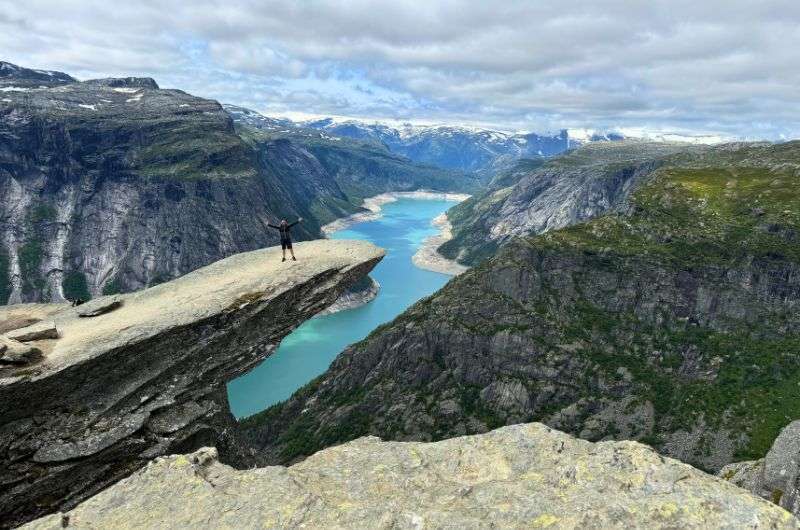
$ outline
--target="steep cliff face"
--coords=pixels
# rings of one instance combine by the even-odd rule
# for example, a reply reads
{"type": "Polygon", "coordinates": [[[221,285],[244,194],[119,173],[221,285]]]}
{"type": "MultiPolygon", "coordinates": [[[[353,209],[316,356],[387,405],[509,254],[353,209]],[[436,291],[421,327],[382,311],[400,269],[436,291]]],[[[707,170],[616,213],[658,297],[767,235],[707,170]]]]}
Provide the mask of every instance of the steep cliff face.
{"type": "Polygon", "coordinates": [[[240,136],[230,115],[216,102],[192,96],[178,90],[163,90],[151,79],[129,78],[77,81],[63,73],[34,71],[3,63],[0,83],[0,303],[53,301],[135,290],[162,282],[234,253],[276,244],[279,236],[266,225],[282,217],[307,219],[294,230],[296,239],[319,238],[321,225],[359,210],[360,197],[372,192],[460,185],[461,179],[435,168],[419,168],[407,160],[384,151],[381,156],[368,150],[346,149],[342,156],[317,158],[334,139],[312,141],[303,136],[261,138],[256,143],[251,135],[240,136]],[[357,189],[352,181],[365,183],[357,189]]]}
{"type": "Polygon", "coordinates": [[[332,303],[347,288],[362,279],[382,257],[383,251],[365,242],[320,240],[296,245],[300,261],[281,263],[277,247],[233,256],[156,287],[110,299],[99,299],[73,309],[67,304],[9,306],[0,310],[0,354],[0,402],[4,403],[0,415],[0,522],[7,527],[56,510],[69,508],[139,468],[156,456],[195,450],[204,445],[215,445],[223,461],[238,467],[253,463],[253,456],[237,435],[236,422],[229,410],[225,384],[262,361],[290,331],[332,303]],[[35,349],[27,357],[7,355],[22,347],[35,349]]]}
{"type": "Polygon", "coordinates": [[[699,152],[703,149],[680,144],[654,143],[631,140],[630,141],[592,143],[548,161],[521,160],[512,168],[497,174],[486,190],[448,212],[448,217],[453,225],[453,239],[439,248],[440,254],[468,265],[473,265],[494,254],[501,245],[515,237],[546,232],[590,219],[620,206],[634,189],[664,162],[664,158],[677,153],[699,152]]]}
{"type": "Polygon", "coordinates": [[[27,529],[92,528],[364,528],[418,529],[423,528],[504,528],[702,529],[713,528],[798,529],[800,525],[788,512],[682,463],[663,458],[649,448],[634,442],[589,443],[536,424],[506,427],[483,435],[457,438],[435,443],[393,443],[367,438],[325,450],[294,466],[238,471],[220,463],[215,450],[208,447],[192,454],[160,458],[144,469],[70,511],[34,521],[27,529]]]}
{"type": "Polygon", "coordinates": [[[693,159],[694,167],[662,166],[631,197],[626,211],[509,244],[494,258],[454,279],[444,288],[341,354],[328,371],[286,401],[244,422],[267,462],[290,462],[321,448],[368,433],[395,440],[429,440],[482,431],[505,424],[536,420],[591,440],[617,438],[645,440],[663,453],[714,471],[730,461],[763,456],[782,426],[800,416],[797,382],[800,378],[800,218],[800,142],[775,146],[725,146],[693,159]]]}
{"type": "MultiPolygon", "coordinates": [[[[216,102],[197,98],[175,90],[159,90],[152,80],[120,79],[67,83],[57,87],[6,91],[0,101],[0,278],[2,302],[57,300],[139,288],[169,279],[230,254],[274,244],[277,238],[265,225],[279,215],[296,215],[298,201],[275,179],[260,169],[256,153],[234,133],[232,121],[216,102]]],[[[297,235],[310,237],[315,231],[300,227],[297,235]]]]}

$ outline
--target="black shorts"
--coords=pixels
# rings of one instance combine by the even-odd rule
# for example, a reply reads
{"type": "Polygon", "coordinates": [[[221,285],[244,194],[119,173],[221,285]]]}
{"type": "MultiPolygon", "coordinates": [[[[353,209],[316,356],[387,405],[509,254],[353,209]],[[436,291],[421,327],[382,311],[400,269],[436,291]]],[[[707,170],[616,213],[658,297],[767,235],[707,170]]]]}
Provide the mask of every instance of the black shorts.
{"type": "Polygon", "coordinates": [[[288,249],[292,249],[292,243],[291,239],[286,238],[288,239],[281,239],[281,246],[283,250],[288,249]]]}

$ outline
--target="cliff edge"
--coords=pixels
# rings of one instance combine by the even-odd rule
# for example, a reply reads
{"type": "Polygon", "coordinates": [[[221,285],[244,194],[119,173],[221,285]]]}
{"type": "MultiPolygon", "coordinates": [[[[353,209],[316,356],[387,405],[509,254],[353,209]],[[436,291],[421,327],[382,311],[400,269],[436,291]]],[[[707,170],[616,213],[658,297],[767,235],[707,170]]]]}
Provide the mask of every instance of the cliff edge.
{"type": "Polygon", "coordinates": [[[237,439],[235,423],[228,406],[225,383],[261,362],[291,330],[335,301],[344,290],[364,277],[383,257],[383,251],[367,242],[321,240],[296,244],[299,261],[282,263],[277,247],[232,256],[170,282],[134,293],[96,299],[75,308],[62,304],[12,306],[0,309],[0,404],[0,518],[2,526],[18,524],[52,511],[67,509],[131,473],[160,455],[193,451],[208,444],[218,447],[221,460],[238,467],[252,463],[248,449],[237,439]]]}

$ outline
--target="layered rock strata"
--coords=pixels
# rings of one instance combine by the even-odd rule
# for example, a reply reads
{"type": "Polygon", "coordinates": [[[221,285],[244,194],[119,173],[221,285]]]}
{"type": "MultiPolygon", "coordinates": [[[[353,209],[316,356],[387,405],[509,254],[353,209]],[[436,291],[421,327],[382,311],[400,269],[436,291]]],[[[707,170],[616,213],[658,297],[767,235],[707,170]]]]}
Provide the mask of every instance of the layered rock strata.
{"type": "Polygon", "coordinates": [[[3,525],[14,525],[55,510],[69,508],[162,455],[195,450],[205,445],[217,446],[221,460],[237,467],[251,464],[251,454],[236,435],[236,423],[229,410],[225,383],[252,368],[272,352],[283,337],[304,321],[334,302],[347,287],[362,279],[383,256],[383,251],[366,242],[320,240],[295,245],[299,261],[281,263],[279,247],[235,255],[156,287],[118,297],[116,308],[94,317],[80,316],[79,309],[66,305],[8,307],[0,312],[0,322],[30,324],[45,316],[56,324],[59,338],[44,338],[26,343],[40,349],[43,357],[27,365],[0,364],[0,513],[3,525]]]}

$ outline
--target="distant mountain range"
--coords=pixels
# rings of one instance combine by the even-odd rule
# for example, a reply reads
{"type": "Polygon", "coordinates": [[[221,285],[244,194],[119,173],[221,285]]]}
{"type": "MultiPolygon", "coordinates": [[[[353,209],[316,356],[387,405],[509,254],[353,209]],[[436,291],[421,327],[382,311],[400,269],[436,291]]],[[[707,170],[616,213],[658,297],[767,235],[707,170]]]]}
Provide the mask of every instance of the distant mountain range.
{"type": "MultiPolygon", "coordinates": [[[[225,109],[239,122],[275,133],[296,134],[301,130],[309,134],[313,131],[320,133],[322,138],[345,138],[381,146],[396,154],[406,157],[412,161],[452,170],[467,172],[481,172],[489,175],[498,170],[508,167],[521,158],[541,158],[553,156],[585,142],[571,139],[566,129],[552,136],[533,133],[510,133],[501,131],[459,126],[435,125],[425,126],[406,123],[395,126],[381,123],[369,123],[356,120],[342,120],[331,117],[297,122],[288,119],[268,117],[251,110],[231,105],[224,105],[225,109]]],[[[604,138],[598,135],[588,140],[593,141],[623,139],[612,135],[604,138]]]]}
{"type": "Polygon", "coordinates": [[[571,147],[567,130],[562,130],[558,135],[512,134],[499,131],[452,126],[421,126],[405,124],[397,128],[381,124],[369,124],[351,120],[342,122],[326,118],[302,123],[308,127],[328,132],[329,134],[357,139],[377,141],[387,146],[391,151],[405,156],[414,161],[436,165],[440,167],[465,171],[478,171],[496,167],[501,163],[522,158],[548,157],[565,151],[571,147]]]}
{"type": "Polygon", "coordinates": [[[279,134],[296,134],[300,129],[308,136],[313,131],[324,133],[330,138],[345,138],[379,145],[412,161],[458,171],[480,173],[488,180],[499,172],[510,169],[520,159],[545,159],[588,143],[621,141],[630,138],[663,143],[714,144],[734,140],[716,135],[688,135],[669,131],[641,130],[607,131],[591,129],[563,129],[556,134],[541,134],[529,132],[512,132],[466,126],[441,125],[421,125],[409,123],[368,121],[335,117],[325,117],[301,121],[265,116],[255,111],[232,105],[225,105],[225,109],[240,122],[279,134]]]}

